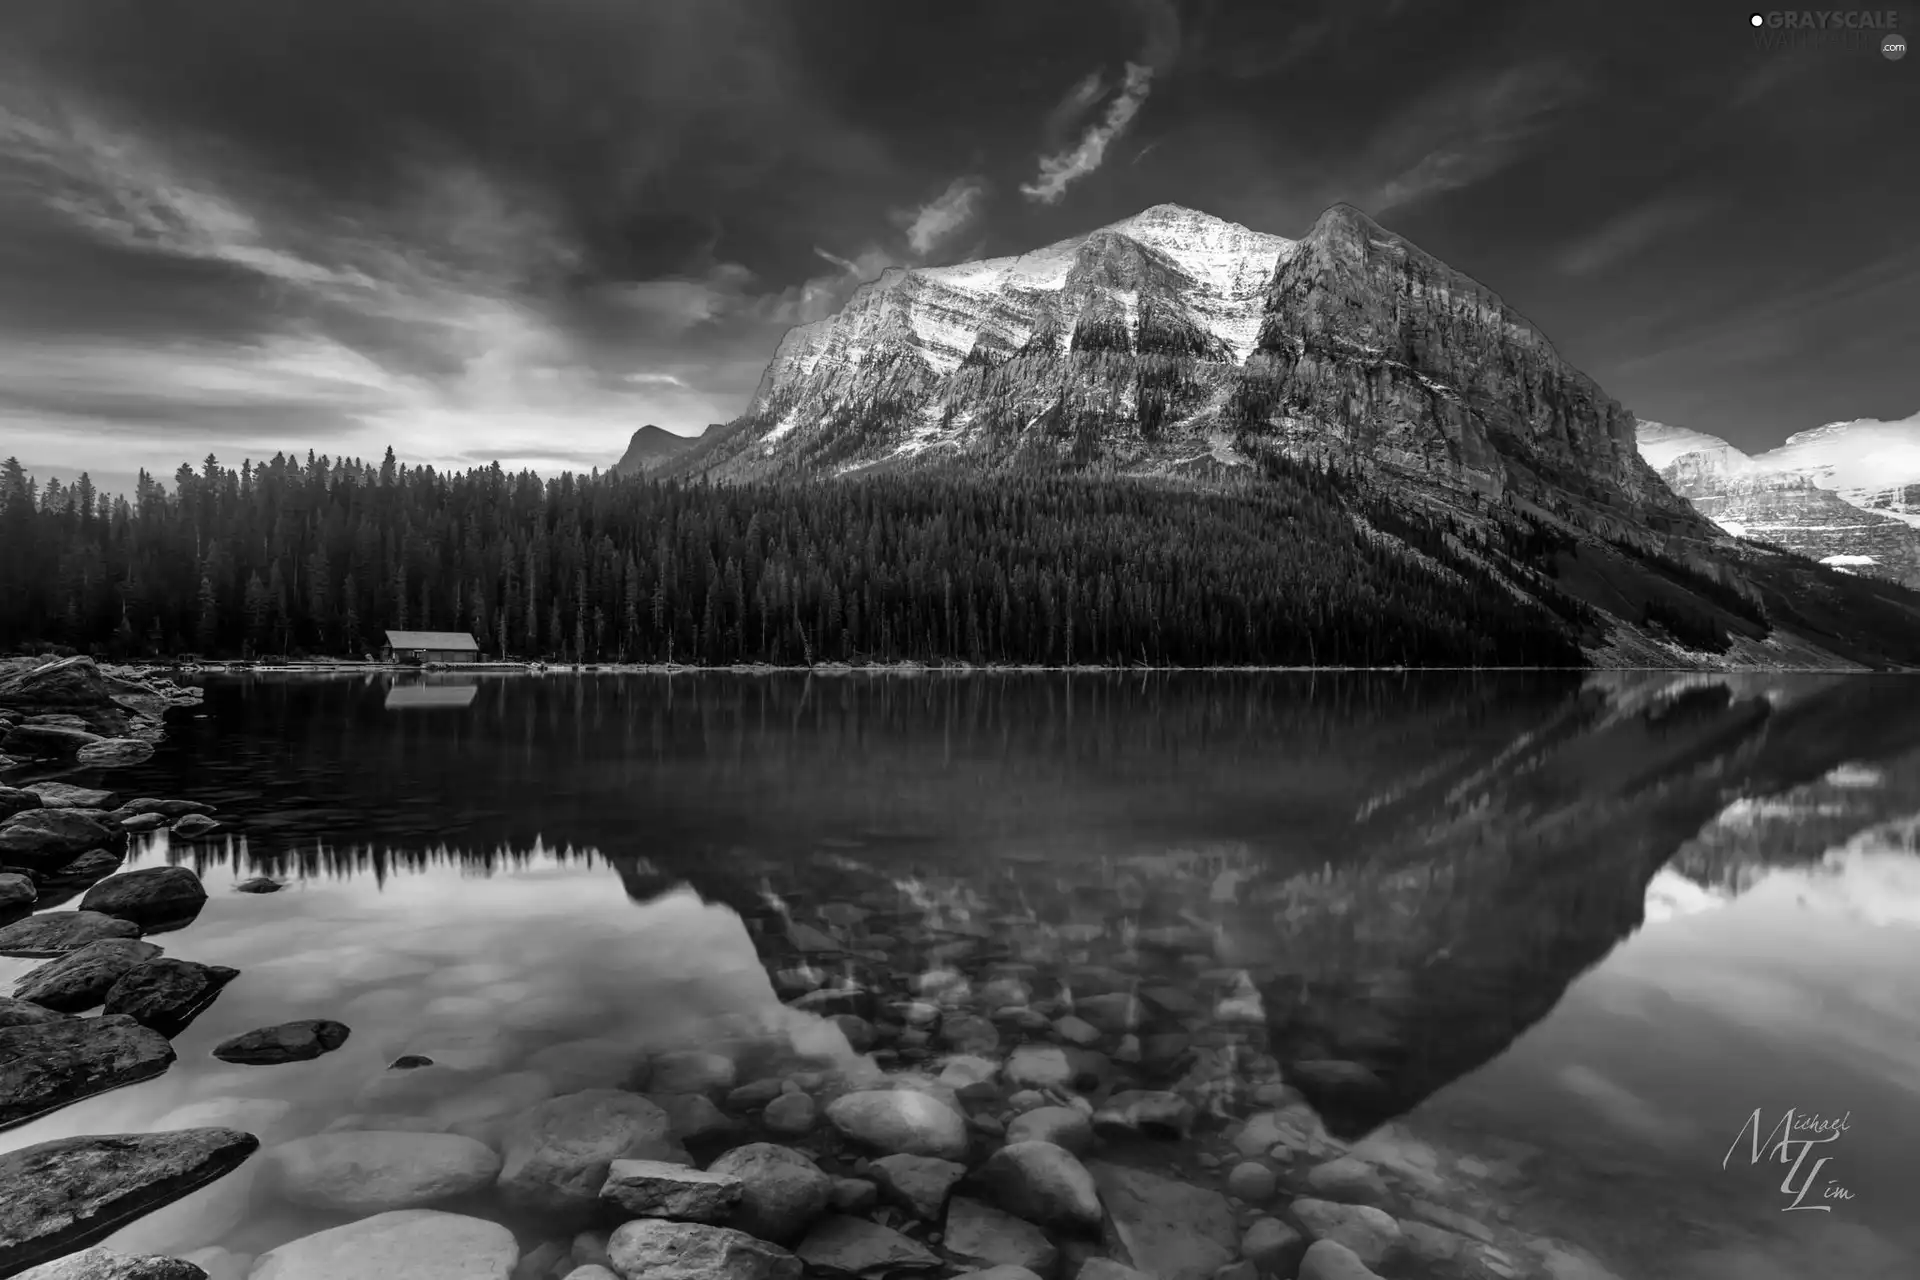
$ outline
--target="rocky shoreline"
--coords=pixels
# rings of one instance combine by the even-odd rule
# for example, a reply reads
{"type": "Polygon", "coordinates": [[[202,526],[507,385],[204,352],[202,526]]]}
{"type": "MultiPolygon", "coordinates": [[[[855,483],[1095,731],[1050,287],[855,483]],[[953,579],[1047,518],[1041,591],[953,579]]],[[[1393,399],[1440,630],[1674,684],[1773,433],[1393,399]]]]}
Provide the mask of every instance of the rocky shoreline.
{"type": "MultiPolygon", "coordinates": [[[[1351,1144],[1330,1134],[1304,1095],[1377,1088],[1364,1066],[1339,1060],[1276,1061],[1245,974],[1218,970],[1193,930],[1158,930],[1127,942],[1160,968],[1123,970],[1099,928],[904,908],[898,893],[783,901],[747,921],[774,990],[802,1022],[832,1024],[834,1052],[802,1051],[791,1032],[716,1033],[697,1044],[666,1047],[617,1036],[540,1045],[504,1058],[492,1052],[500,1027],[474,1027],[474,1050],[399,1057],[320,1132],[286,1132],[270,1098],[183,1107],[163,1132],[59,1139],[0,1155],[0,1275],[44,1280],[304,1280],[378,1274],[422,1280],[792,1280],[801,1277],[969,1276],[992,1280],[1463,1280],[1606,1272],[1569,1246],[1510,1226],[1501,1193],[1526,1177],[1524,1154],[1502,1164],[1448,1155],[1389,1125],[1351,1144]],[[222,1198],[198,1238],[154,1228],[152,1257],[97,1247],[186,1199],[222,1198]],[[248,1239],[248,1209],[259,1194],[345,1222],[294,1239],[248,1239]]],[[[132,799],[51,782],[0,791],[0,903],[15,894],[0,953],[45,957],[0,1004],[0,1129],[168,1070],[177,1037],[237,973],[166,956],[154,938],[189,925],[208,897],[194,872],[176,865],[119,871],[132,834],[164,828],[183,841],[224,829],[205,805],[177,797],[132,799]]],[[[0,682],[69,692],[49,710],[0,701],[10,738],[48,751],[39,727],[152,743],[160,709],[195,699],[160,685],[125,694],[82,658],[0,682]],[[72,690],[103,687],[113,705],[85,704],[72,690]]],[[[323,1019],[255,1029],[214,1047],[215,1058],[259,1068],[320,1057],[348,1041],[348,1026],[323,1019]]],[[[281,887],[263,876],[235,887],[252,894],[281,887]]]]}

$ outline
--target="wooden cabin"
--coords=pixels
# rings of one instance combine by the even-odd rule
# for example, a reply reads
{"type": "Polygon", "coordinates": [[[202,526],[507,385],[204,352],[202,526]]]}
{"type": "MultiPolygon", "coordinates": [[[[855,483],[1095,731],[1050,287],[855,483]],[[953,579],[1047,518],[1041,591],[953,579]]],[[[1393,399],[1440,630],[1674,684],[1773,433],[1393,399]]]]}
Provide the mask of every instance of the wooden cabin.
{"type": "Polygon", "coordinates": [[[463,632],[429,632],[388,630],[386,634],[385,656],[388,661],[404,663],[473,663],[479,660],[479,647],[471,634],[463,632]]]}

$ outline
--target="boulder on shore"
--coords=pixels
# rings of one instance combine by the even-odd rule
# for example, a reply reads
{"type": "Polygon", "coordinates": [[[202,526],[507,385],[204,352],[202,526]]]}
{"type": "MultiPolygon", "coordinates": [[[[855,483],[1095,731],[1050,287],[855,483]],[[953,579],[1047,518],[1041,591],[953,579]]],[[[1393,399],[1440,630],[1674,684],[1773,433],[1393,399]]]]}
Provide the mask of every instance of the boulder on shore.
{"type": "Polygon", "coordinates": [[[886,1154],[909,1154],[964,1161],[969,1143],[965,1118],[940,1099],[915,1089],[857,1091],[834,1100],[826,1109],[827,1120],[846,1138],[886,1154]]]}
{"type": "Polygon", "coordinates": [[[62,1012],[79,1013],[101,1004],[109,990],[130,970],[160,955],[162,948],[152,943],[131,939],[105,939],[87,945],[33,969],[15,985],[14,997],[62,1012]]]}
{"type": "Polygon", "coordinates": [[[0,996],[0,1030],[16,1026],[29,1025],[61,1020],[68,1016],[34,1003],[0,996]]]}
{"type": "Polygon", "coordinates": [[[382,1213],[292,1240],[259,1256],[247,1280],[340,1280],[344,1277],[389,1277],[401,1280],[510,1280],[520,1254],[512,1232],[504,1226],[466,1215],[423,1209],[382,1213]]]}
{"type": "Polygon", "coordinates": [[[128,1015],[143,1025],[170,1037],[178,1034],[211,1003],[225,985],[238,975],[238,970],[160,956],[132,968],[107,991],[103,1003],[104,1013],[128,1015]]]}
{"type": "Polygon", "coordinates": [[[42,782],[28,785],[24,788],[40,796],[43,806],[47,808],[82,809],[93,810],[107,807],[113,796],[109,791],[56,782],[42,782]]]}
{"type": "Polygon", "coordinates": [[[8,1128],[89,1096],[160,1075],[176,1058],[167,1038],[120,1014],[78,1019],[55,1015],[52,1020],[0,1028],[0,1129],[8,1128]]]}
{"type": "Polygon", "coordinates": [[[0,928],[0,955],[39,957],[64,955],[103,939],[133,939],[139,937],[141,929],[132,922],[87,911],[57,911],[37,915],[0,928]]]}
{"type": "Polygon", "coordinates": [[[42,807],[17,813],[0,826],[0,863],[39,872],[57,868],[92,850],[106,848],[126,839],[125,833],[112,830],[92,818],[71,810],[42,807]]]}
{"type": "Polygon", "coordinates": [[[197,914],[207,899],[207,893],[198,875],[190,867],[170,865],[141,868],[110,876],[93,885],[80,900],[80,909],[129,920],[146,927],[188,920],[197,914]]]}
{"type": "Polygon", "coordinates": [[[70,1254],[20,1273],[13,1280],[208,1280],[208,1273],[193,1262],[173,1257],[129,1255],[102,1247],[94,1247],[70,1254]]]}
{"type": "Polygon", "coordinates": [[[329,1020],[299,1020],[252,1030],[223,1041],[212,1050],[213,1056],[225,1062],[249,1065],[274,1065],[314,1059],[343,1045],[350,1035],[350,1029],[342,1023],[329,1020]]]}
{"type": "Polygon", "coordinates": [[[740,1200],[730,1224],[757,1237],[784,1245],[796,1239],[829,1208],[834,1183],[807,1154],[773,1143],[751,1143],[726,1152],[711,1163],[708,1172],[738,1179],[742,1185],[740,1200]]]}
{"type": "Polygon", "coordinates": [[[787,1251],[741,1231],[719,1226],[638,1218],[617,1228],[608,1240],[607,1250],[613,1270],[623,1277],[644,1277],[648,1280],[799,1280],[803,1269],[801,1260],[787,1251]]]}
{"type": "Polygon", "coordinates": [[[178,1199],[238,1168],[260,1145],[254,1136],[231,1129],[205,1128],[158,1133],[87,1136],[52,1140],[0,1155],[0,1274],[11,1274],[97,1243],[132,1219],[178,1199]]]}
{"type": "Polygon", "coordinates": [[[677,1153],[666,1112],[648,1099],[622,1090],[587,1090],[548,1099],[529,1108],[505,1127],[500,1145],[504,1163],[497,1184],[503,1200],[517,1208],[561,1218],[588,1218],[594,1213],[614,1159],[672,1159],[677,1153]]]}
{"type": "Polygon", "coordinates": [[[0,822],[19,813],[43,807],[44,803],[39,795],[31,791],[0,785],[0,822]]]}
{"type": "Polygon", "coordinates": [[[295,1205],[354,1216],[421,1207],[483,1189],[496,1180],[502,1161],[485,1143],[451,1133],[351,1130],[303,1137],[271,1147],[262,1155],[263,1175],[283,1198],[295,1205]]]}
{"type": "Polygon", "coordinates": [[[703,1171],[662,1161],[621,1159],[611,1163],[607,1180],[600,1192],[600,1200],[628,1217],[655,1217],[686,1222],[726,1224],[739,1203],[744,1183],[738,1177],[723,1172],[703,1171]]]}

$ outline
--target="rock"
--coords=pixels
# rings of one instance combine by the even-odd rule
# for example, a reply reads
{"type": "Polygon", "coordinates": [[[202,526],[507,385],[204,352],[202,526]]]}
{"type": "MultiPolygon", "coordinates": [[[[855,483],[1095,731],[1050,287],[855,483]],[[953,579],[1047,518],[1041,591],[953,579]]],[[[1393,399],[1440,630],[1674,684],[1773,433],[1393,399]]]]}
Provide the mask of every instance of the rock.
{"type": "Polygon", "coordinates": [[[610,1039],[581,1039],[549,1045],[527,1057],[525,1066],[544,1075],[552,1082],[555,1092],[562,1094],[600,1088],[613,1088],[642,1092],[650,1080],[650,1063],[646,1054],[629,1043],[610,1039]]]}
{"type": "Polygon", "coordinates": [[[1269,1167],[1257,1161],[1245,1161],[1235,1165],[1229,1172],[1226,1185],[1230,1195],[1257,1205],[1271,1199],[1277,1188],[1277,1177],[1269,1167]]]}
{"type": "Polygon", "coordinates": [[[345,1131],[304,1137],[272,1147],[262,1155],[263,1174],[286,1201],[303,1207],[356,1216],[422,1207],[480,1190],[495,1182],[501,1167],[500,1158],[482,1142],[452,1134],[413,1132],[345,1131]]]}
{"type": "Polygon", "coordinates": [[[1400,1227],[1391,1215],[1375,1207],[1344,1204],[1310,1198],[1294,1200],[1289,1212],[1312,1241],[1331,1240],[1348,1247],[1368,1267],[1377,1267],[1400,1243],[1400,1227]]]}
{"type": "Polygon", "coordinates": [[[203,814],[187,814],[173,821],[170,827],[170,834],[185,839],[194,839],[208,835],[220,829],[223,824],[218,820],[203,814]]]}
{"type": "Polygon", "coordinates": [[[44,1023],[63,1019],[67,1016],[34,1003],[0,996],[0,1030],[12,1027],[44,1023]]]}
{"type": "Polygon", "coordinates": [[[1139,1027],[1143,1014],[1142,1003],[1130,993],[1117,992],[1076,999],[1073,1004],[1075,1014],[1107,1033],[1117,1035],[1134,1031],[1139,1027]]]}
{"type": "Polygon", "coordinates": [[[1265,1154],[1278,1145],[1298,1156],[1319,1158],[1335,1152],[1337,1145],[1326,1132],[1316,1114],[1305,1103],[1293,1103],[1273,1111],[1258,1113],[1250,1117],[1234,1136],[1234,1145],[1242,1155],[1251,1158],[1265,1154]]]}
{"type": "Polygon", "coordinates": [[[339,1048],[349,1038],[350,1030],[343,1023],[327,1020],[300,1020],[253,1030],[225,1040],[214,1047],[212,1056],[231,1063],[254,1065],[273,1065],[313,1059],[339,1048]]]}
{"type": "Polygon", "coordinates": [[[1044,1277],[1052,1276],[1059,1252],[1039,1227],[973,1199],[957,1195],[950,1200],[942,1246],[955,1259],[967,1265],[997,1270],[1006,1267],[1022,1268],[1044,1277]]]}
{"type": "Polygon", "coordinates": [[[1109,1258],[1094,1257],[1087,1260],[1080,1268],[1076,1275],[1076,1280],[1154,1280],[1150,1276],[1109,1258]]]}
{"type": "Polygon", "coordinates": [[[911,1089],[858,1091],[835,1100],[826,1110],[828,1120],[845,1138],[887,1154],[911,1154],[958,1160],[964,1159],[968,1148],[968,1134],[964,1116],[932,1095],[911,1089]]]}
{"type": "Polygon", "coordinates": [[[835,1214],[818,1223],[794,1252],[808,1271],[842,1276],[863,1277],[889,1276],[900,1271],[935,1270],[942,1265],[941,1259],[912,1239],[896,1231],[864,1219],[835,1214]]]}
{"type": "Polygon", "coordinates": [[[1069,1015],[1056,1020],[1052,1025],[1053,1031],[1061,1040],[1069,1044],[1084,1048],[1089,1048],[1098,1043],[1102,1036],[1102,1032],[1090,1023],[1076,1016],[1069,1015]]]}
{"type": "Polygon", "coordinates": [[[510,1229],[475,1217],[431,1210],[415,1209],[383,1213],[292,1240],[259,1256],[248,1280],[341,1280],[345,1277],[388,1277],[409,1280],[509,1280],[520,1253],[510,1229]]]}
{"type": "Polygon", "coordinates": [[[739,1230],[717,1226],[639,1218],[615,1229],[607,1244],[613,1270],[628,1280],[749,1280],[799,1280],[803,1263],[791,1253],[739,1230]]]}
{"type": "Polygon", "coordinates": [[[707,1172],[739,1179],[743,1187],[732,1225],[757,1237],[783,1245],[798,1238],[829,1208],[834,1182],[804,1153],[772,1143],[751,1143],[726,1152],[711,1163],[707,1172]]]}
{"type": "Polygon", "coordinates": [[[99,735],[80,729],[61,726],[37,724],[22,724],[14,727],[7,740],[9,749],[35,758],[68,760],[77,758],[79,752],[86,747],[105,740],[99,735]]]}
{"type": "Polygon", "coordinates": [[[1398,1219],[1401,1232],[1401,1251],[1406,1260],[1421,1269],[1439,1275],[1446,1275],[1458,1270],[1462,1256],[1473,1246],[1466,1236],[1415,1220],[1398,1219]]]}
{"type": "Polygon", "coordinates": [[[104,1014],[123,1014],[171,1038],[179,1033],[212,1002],[225,985],[238,975],[238,971],[224,966],[210,966],[161,956],[131,968],[108,989],[103,1001],[104,1014]]]}
{"type": "Polygon", "coordinates": [[[739,1205],[744,1185],[741,1179],[730,1174],[698,1170],[660,1161],[640,1160],[614,1160],[609,1167],[608,1178],[598,1194],[601,1201],[629,1217],[655,1217],[687,1222],[725,1224],[739,1205]]]}
{"type": "Polygon", "coordinates": [[[80,909],[129,920],[146,927],[192,919],[206,902],[207,894],[199,876],[190,868],[182,866],[159,866],[133,870],[110,876],[92,886],[80,900],[80,909]]]}
{"type": "Polygon", "coordinates": [[[831,1208],[844,1213],[859,1213],[872,1208],[878,1201],[878,1188],[874,1183],[860,1178],[834,1178],[832,1187],[831,1208]]]}
{"type": "Polygon", "coordinates": [[[995,1152],[982,1168],[979,1176],[1001,1208],[1043,1226],[1097,1232],[1103,1219],[1098,1191],[1089,1172],[1072,1153],[1050,1142],[1028,1141],[1010,1144],[995,1152]]]}
{"type": "Polygon", "coordinates": [[[119,819],[118,824],[122,830],[131,833],[142,833],[158,829],[167,825],[167,819],[157,814],[135,814],[119,819]]]}
{"type": "Polygon", "coordinates": [[[847,1040],[850,1048],[856,1053],[865,1053],[873,1047],[877,1039],[876,1029],[868,1019],[853,1013],[833,1014],[829,1020],[835,1023],[847,1040]]]}
{"type": "Polygon", "coordinates": [[[128,939],[102,939],[32,969],[16,986],[14,997],[62,1012],[77,1013],[100,1005],[109,990],[130,970],[160,955],[162,948],[147,942],[128,939]]]}
{"type": "Polygon", "coordinates": [[[18,813],[43,807],[43,800],[35,792],[0,785],[0,823],[18,813]]]}
{"type": "Polygon", "coordinates": [[[734,1088],[726,1095],[725,1104],[730,1110],[747,1111],[763,1107],[785,1092],[783,1079],[773,1076],[754,1081],[734,1088]]]}
{"type": "Polygon", "coordinates": [[[647,1095],[669,1115],[671,1137],[683,1143],[707,1140],[731,1131],[736,1124],[705,1094],[654,1094],[647,1095]]]}
{"type": "Polygon", "coordinates": [[[95,1247],[70,1254],[20,1273],[14,1280],[208,1280],[209,1272],[185,1259],[154,1256],[134,1256],[100,1247],[95,1247]]]}
{"type": "Polygon", "coordinates": [[[125,841],[125,834],[115,832],[94,819],[68,810],[38,808],[15,814],[0,826],[0,863],[37,872],[59,867],[90,851],[109,847],[117,840],[125,841]]]}
{"type": "Polygon", "coordinates": [[[582,1265],[564,1273],[561,1280],[623,1280],[616,1273],[605,1267],[594,1264],[582,1265]]]}
{"type": "Polygon", "coordinates": [[[110,738],[82,745],[76,754],[77,761],[81,764],[100,768],[121,767],[139,764],[151,758],[155,750],[154,745],[146,740],[134,738],[110,738]]]}
{"type": "Polygon", "coordinates": [[[1043,1106],[1021,1113],[1007,1126],[1006,1139],[1009,1144],[1037,1141],[1051,1143],[1075,1154],[1084,1154],[1093,1144],[1094,1132],[1089,1116],[1072,1107],[1043,1106]]]}
{"type": "Polygon", "coordinates": [[[812,1098],[804,1093],[789,1093],[776,1098],[766,1106],[762,1115],[762,1122],[770,1132],[786,1136],[799,1136],[811,1131],[817,1119],[817,1107],[812,1098]]]}
{"type": "Polygon", "coordinates": [[[160,1075],[174,1060],[174,1052],[164,1037],[120,1015],[94,1018],[63,1018],[0,1029],[0,1130],[89,1096],[160,1075]]]}
{"type": "Polygon", "coordinates": [[[91,657],[77,655],[17,668],[0,676],[0,706],[36,711],[51,708],[66,708],[90,712],[113,706],[111,688],[91,657]]]}
{"type": "Polygon", "coordinates": [[[251,894],[267,894],[276,892],[285,887],[283,883],[267,876],[255,876],[233,886],[236,892],[251,894]]]}
{"type": "MultiPolygon", "coordinates": [[[[987,1268],[960,1273],[952,1280],[1043,1280],[1036,1273],[1024,1267],[1007,1265],[987,1268]]],[[[1129,1272],[1128,1280],[1151,1280],[1151,1278],[1129,1272]]],[[[1087,1270],[1084,1266],[1077,1275],[1088,1276],[1087,1270]]],[[[1129,1271],[1125,1267],[1120,1271],[1129,1271]]]]}
{"type": "Polygon", "coordinates": [[[1148,1091],[1131,1090],[1113,1094],[1092,1119],[1094,1132],[1109,1138],[1138,1137],[1183,1141],[1189,1136],[1195,1116],[1193,1105],[1178,1094],[1168,1091],[1148,1091]]]}
{"type": "Polygon", "coordinates": [[[158,814],[170,820],[190,814],[212,814],[215,807],[206,803],[184,799],[167,799],[143,797],[131,800],[121,805],[117,811],[121,815],[158,814]]]}
{"type": "Polygon", "coordinates": [[[513,1269],[512,1280],[548,1280],[549,1276],[558,1274],[562,1265],[571,1266],[567,1243],[557,1240],[547,1240],[530,1251],[523,1254],[513,1269]]]}
{"type": "Polygon", "coordinates": [[[23,873],[0,873],[0,915],[14,915],[31,908],[38,898],[38,893],[30,877],[23,873]]]}
{"type": "Polygon", "coordinates": [[[97,1243],[131,1219],[178,1199],[239,1167],[259,1146],[257,1138],[234,1130],[211,1128],[148,1134],[129,1134],[55,1139],[0,1155],[0,1274],[11,1274],[97,1243]]]}
{"type": "MultiPolygon", "coordinates": [[[[546,1074],[536,1071],[523,1071],[483,1078],[476,1085],[474,1073],[460,1073],[460,1088],[430,1105],[430,1115],[443,1129],[495,1146],[503,1130],[514,1118],[556,1094],[546,1074]]],[[[389,1071],[428,1071],[437,1065],[425,1059],[422,1067],[392,1067],[389,1071]]],[[[435,1078],[451,1069],[442,1068],[424,1078],[426,1087],[434,1086],[435,1078]]],[[[427,1087],[412,1092],[417,1096],[430,1092],[427,1087]]],[[[408,1061],[404,1055],[397,1063],[408,1061]]]]}
{"type": "Polygon", "coordinates": [[[1378,1274],[1372,1270],[1350,1248],[1331,1240],[1320,1240],[1307,1248],[1299,1265],[1298,1280],[1380,1280],[1378,1274]]]}
{"type": "Polygon", "coordinates": [[[1372,1070],[1357,1062],[1333,1059],[1296,1060],[1286,1069],[1286,1079],[1317,1103],[1341,1100],[1362,1104],[1376,1101],[1387,1093],[1385,1084],[1372,1070]]]}
{"type": "Polygon", "coordinates": [[[897,1153],[872,1161],[868,1169],[881,1196],[922,1220],[937,1221],[943,1215],[952,1189],[968,1173],[965,1165],[935,1158],[897,1153]]]}
{"type": "Polygon", "coordinates": [[[57,867],[37,874],[36,879],[44,900],[62,894],[61,900],[118,870],[124,861],[124,854],[116,849],[103,848],[89,851],[57,867]]]}
{"type": "Polygon", "coordinates": [[[542,1101],[511,1121],[502,1133],[503,1166],[498,1181],[499,1193],[511,1207],[564,1219],[592,1215],[614,1159],[667,1159],[674,1152],[668,1115],[647,1098],[617,1090],[586,1090],[542,1101]]]}
{"type": "Polygon", "coordinates": [[[1497,1239],[1493,1230],[1480,1221],[1453,1209],[1427,1201],[1417,1199],[1410,1202],[1409,1211],[1412,1216],[1451,1232],[1467,1236],[1484,1244],[1491,1244],[1497,1239]]]}
{"type": "Polygon", "coordinates": [[[1251,1224],[1241,1239],[1240,1256],[1254,1264],[1264,1273],[1271,1275],[1287,1275],[1296,1264],[1307,1243],[1303,1235],[1286,1222],[1274,1217],[1261,1217],[1251,1224]]]}
{"type": "Polygon", "coordinates": [[[70,784],[55,782],[34,783],[22,789],[30,791],[40,796],[43,806],[47,808],[84,809],[108,808],[113,795],[109,791],[82,787],[70,784]]]}
{"type": "Polygon", "coordinates": [[[1306,1171],[1305,1178],[1314,1198],[1342,1203],[1372,1206],[1388,1210],[1394,1206],[1394,1194],[1377,1168],[1367,1162],[1352,1156],[1343,1156],[1314,1166],[1306,1171]]]}
{"type": "Polygon", "coordinates": [[[653,1060],[649,1088],[656,1094],[702,1094],[716,1097],[723,1096],[735,1086],[736,1067],[732,1059],[720,1054],[700,1051],[687,1051],[663,1054],[653,1060]]]}
{"type": "Polygon", "coordinates": [[[1000,1031],[987,1019],[974,1014],[948,1015],[942,1022],[938,1034],[939,1042],[955,1053],[971,1055],[989,1055],[997,1052],[1000,1044],[1000,1031]]]}
{"type": "Polygon", "coordinates": [[[1100,1162],[1088,1166],[1117,1235],[1135,1267],[1162,1280],[1210,1280],[1214,1272],[1236,1260],[1241,1239],[1232,1207],[1221,1194],[1141,1170],[1100,1162]]]}
{"type": "Polygon", "coordinates": [[[1085,1049],[1028,1043],[1017,1046],[1003,1067],[1003,1076],[1012,1088],[1063,1092],[1096,1087],[1107,1073],[1108,1065],[1103,1055],[1085,1049]]]}

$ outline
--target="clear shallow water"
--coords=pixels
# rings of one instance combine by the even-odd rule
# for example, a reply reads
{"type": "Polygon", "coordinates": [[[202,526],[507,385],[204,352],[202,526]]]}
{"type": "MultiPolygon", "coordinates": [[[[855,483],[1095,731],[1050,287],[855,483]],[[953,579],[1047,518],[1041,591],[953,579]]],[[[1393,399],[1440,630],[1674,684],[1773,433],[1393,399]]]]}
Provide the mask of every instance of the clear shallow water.
{"type": "MultiPolygon", "coordinates": [[[[1492,1227],[1523,1274],[1579,1276],[1579,1262],[1513,1246],[1540,1237],[1589,1254],[1620,1277],[1908,1277],[1920,1273],[1920,1237],[1905,1206],[1920,1154],[1920,682],[1862,677],[1576,678],[1558,676],[702,677],[219,680],[149,764],[71,780],[218,803],[239,834],[205,845],[140,844],[129,865],[181,860],[201,870],[212,898],[191,927],[159,938],[173,956],[239,967],[243,975],[175,1042],[181,1059],[168,1074],[0,1135],[0,1150],[56,1136],[211,1122],[179,1108],[215,1102],[271,1143],[374,1110],[363,1091],[398,1053],[418,1052],[467,1071],[460,1095],[408,1103],[423,1112],[506,1106],[543,1049],[587,1039],[652,1050],[719,1043],[751,1057],[784,1042],[851,1069],[861,1065],[834,1027],[782,1005],[768,974],[800,963],[786,920],[822,928],[847,952],[809,958],[883,986],[950,964],[980,979],[1025,964],[1037,996],[1123,984],[1161,992],[1154,1028],[1230,1049],[1241,1075],[1324,1056],[1366,1062],[1387,1082],[1383,1097],[1314,1096],[1336,1127],[1394,1126],[1363,1150],[1438,1171],[1449,1198],[1492,1227]],[[1783,1211],[1782,1167],[1726,1157],[1756,1107],[1770,1130],[1787,1108],[1850,1119],[1820,1176],[1853,1192],[1829,1212],[1783,1211]],[[233,1068],[206,1055],[226,1035],[296,1017],[338,1017],[354,1029],[345,1048],[309,1064],[233,1068]],[[276,896],[234,895],[230,885],[263,869],[293,881],[276,896]],[[882,913],[851,927],[836,902],[882,913]]],[[[219,1242],[244,1256],[339,1220],[287,1207],[243,1172],[130,1230],[119,1243],[182,1251],[219,1242]]],[[[1138,1158],[1212,1186],[1233,1130],[1206,1129],[1138,1158]]],[[[1260,1109],[1226,1083],[1223,1113],[1260,1109]]],[[[511,1221],[530,1248],[549,1225],[511,1221]]],[[[34,963],[0,959],[7,980],[34,963]]]]}

